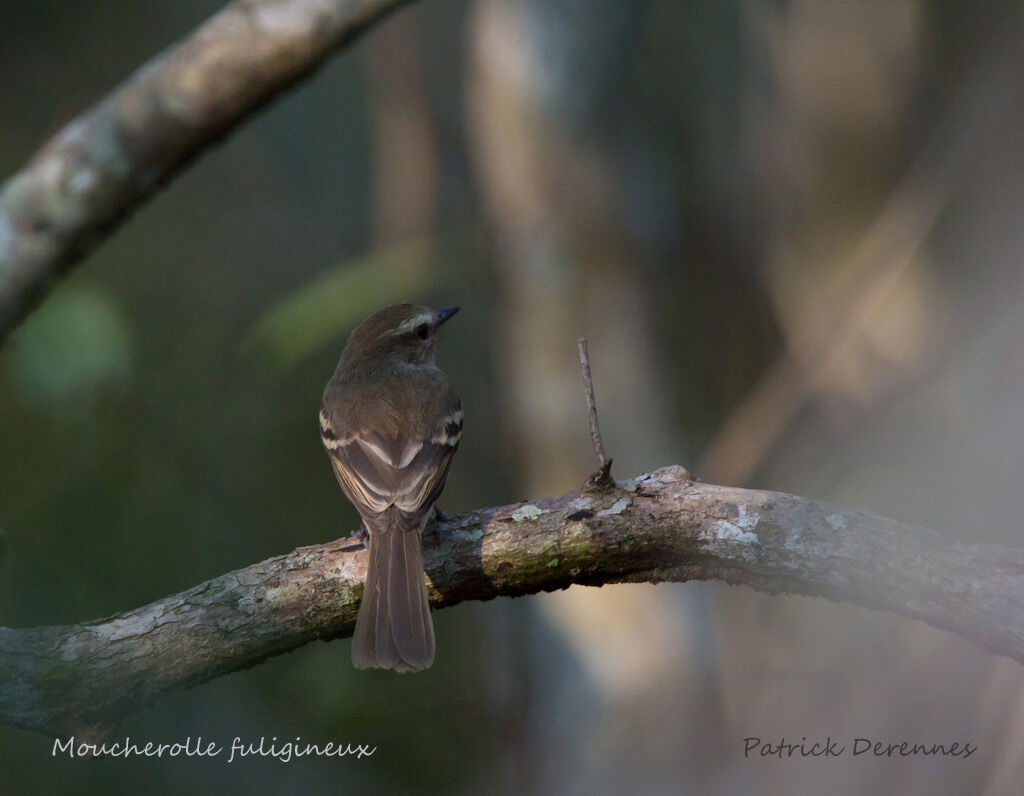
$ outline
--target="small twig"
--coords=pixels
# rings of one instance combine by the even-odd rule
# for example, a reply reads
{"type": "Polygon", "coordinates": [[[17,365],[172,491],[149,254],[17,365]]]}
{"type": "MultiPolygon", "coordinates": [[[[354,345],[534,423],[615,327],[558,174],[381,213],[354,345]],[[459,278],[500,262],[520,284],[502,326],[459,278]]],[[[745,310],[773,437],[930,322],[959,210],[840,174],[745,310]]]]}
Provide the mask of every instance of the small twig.
{"type": "Polygon", "coordinates": [[[602,437],[600,432],[596,405],[596,401],[589,358],[588,345],[586,338],[580,337],[577,342],[587,405],[591,436],[600,467],[604,468],[608,463],[608,458],[604,450],[602,437]]]}
{"type": "Polygon", "coordinates": [[[615,484],[610,475],[612,460],[606,455],[599,426],[595,396],[589,358],[587,339],[581,336],[577,341],[587,406],[591,437],[596,455],[599,463],[599,469],[589,477],[585,485],[603,489],[615,484]]]}

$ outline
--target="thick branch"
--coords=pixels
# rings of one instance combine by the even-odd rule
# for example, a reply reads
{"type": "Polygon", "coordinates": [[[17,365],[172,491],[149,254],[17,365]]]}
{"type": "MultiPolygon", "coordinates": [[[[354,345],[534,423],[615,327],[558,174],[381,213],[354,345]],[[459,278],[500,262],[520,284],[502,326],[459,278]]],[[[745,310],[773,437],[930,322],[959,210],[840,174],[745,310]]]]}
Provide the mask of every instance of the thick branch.
{"type": "MultiPolygon", "coordinates": [[[[436,537],[427,535],[425,555],[432,604],[437,609],[464,601],[615,582],[714,579],[767,591],[814,595],[897,612],[964,635],[992,651],[1024,662],[1024,549],[946,545],[936,532],[790,495],[694,483],[683,468],[670,467],[599,492],[589,490],[524,504],[476,511],[444,522],[436,537]]],[[[233,572],[182,593],[113,617],[74,626],[0,630],[0,721],[56,735],[100,731],[164,693],[192,686],[316,640],[350,635],[354,624],[367,562],[362,546],[343,540],[306,548],[233,572]]]]}
{"type": "Polygon", "coordinates": [[[186,39],[135,72],[110,95],[67,125],[21,170],[0,186],[0,341],[4,338],[43,296],[58,275],[76,261],[199,151],[222,137],[241,120],[313,70],[334,51],[407,0],[235,0],[201,26],[186,39]]]}

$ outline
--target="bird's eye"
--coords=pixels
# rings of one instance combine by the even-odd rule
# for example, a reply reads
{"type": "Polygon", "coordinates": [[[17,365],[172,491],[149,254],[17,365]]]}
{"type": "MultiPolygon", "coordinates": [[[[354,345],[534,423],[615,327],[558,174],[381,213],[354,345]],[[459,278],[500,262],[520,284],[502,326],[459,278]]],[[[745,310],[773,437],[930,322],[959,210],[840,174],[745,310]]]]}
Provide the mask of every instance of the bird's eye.
{"type": "Polygon", "coordinates": [[[426,323],[422,323],[415,328],[415,334],[422,340],[426,340],[428,336],[429,332],[429,328],[426,323]]]}

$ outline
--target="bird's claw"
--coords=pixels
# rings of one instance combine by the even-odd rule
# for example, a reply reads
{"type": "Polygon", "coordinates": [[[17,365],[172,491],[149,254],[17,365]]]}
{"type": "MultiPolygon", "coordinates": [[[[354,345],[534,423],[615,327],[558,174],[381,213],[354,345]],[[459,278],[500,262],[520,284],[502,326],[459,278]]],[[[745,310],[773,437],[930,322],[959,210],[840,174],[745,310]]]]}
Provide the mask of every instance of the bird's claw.
{"type": "Polygon", "coordinates": [[[369,549],[369,534],[364,524],[361,524],[358,530],[352,532],[351,537],[359,541],[363,545],[364,549],[369,549]]]}

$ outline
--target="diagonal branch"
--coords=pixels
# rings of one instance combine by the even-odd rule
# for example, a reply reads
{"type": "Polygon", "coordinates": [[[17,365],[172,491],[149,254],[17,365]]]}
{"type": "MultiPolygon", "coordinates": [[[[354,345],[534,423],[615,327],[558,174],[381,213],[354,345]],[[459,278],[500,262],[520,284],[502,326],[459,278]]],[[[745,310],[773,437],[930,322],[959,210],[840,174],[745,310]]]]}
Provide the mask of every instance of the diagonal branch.
{"type": "MultiPolygon", "coordinates": [[[[436,609],[462,602],[623,581],[680,581],[714,579],[767,591],[819,596],[897,612],[964,635],[991,651],[1024,662],[1024,549],[948,545],[933,531],[791,495],[694,483],[682,467],[669,467],[599,492],[583,491],[524,504],[475,511],[443,522],[437,538],[428,537],[425,555],[432,603],[436,609]]],[[[114,727],[119,719],[163,695],[247,667],[312,641],[350,635],[355,622],[367,557],[360,545],[343,540],[297,550],[214,579],[187,591],[113,617],[72,626],[0,630],[0,721],[54,735],[102,733],[114,727]]]]}
{"type": "Polygon", "coordinates": [[[0,186],[0,340],[4,339],[38,302],[61,273],[77,261],[197,153],[218,140],[242,120],[320,65],[332,52],[351,42],[365,29],[410,0],[235,0],[199,27],[190,36],[133,73],[105,99],[69,123],[18,172],[0,186]]]}

